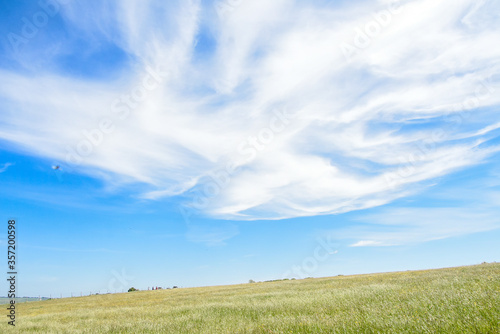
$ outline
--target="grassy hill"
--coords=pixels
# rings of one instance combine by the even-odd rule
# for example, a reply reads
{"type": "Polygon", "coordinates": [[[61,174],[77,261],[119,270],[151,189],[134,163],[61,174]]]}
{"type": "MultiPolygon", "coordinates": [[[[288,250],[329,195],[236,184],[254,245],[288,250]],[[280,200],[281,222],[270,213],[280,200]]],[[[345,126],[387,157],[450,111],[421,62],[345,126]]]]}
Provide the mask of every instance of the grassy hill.
{"type": "MultiPolygon", "coordinates": [[[[19,304],[16,332],[29,333],[500,333],[500,263],[432,270],[349,276],[211,287],[149,291],[60,299],[19,304]]],[[[0,328],[0,332],[14,332],[4,316],[0,328]]]]}

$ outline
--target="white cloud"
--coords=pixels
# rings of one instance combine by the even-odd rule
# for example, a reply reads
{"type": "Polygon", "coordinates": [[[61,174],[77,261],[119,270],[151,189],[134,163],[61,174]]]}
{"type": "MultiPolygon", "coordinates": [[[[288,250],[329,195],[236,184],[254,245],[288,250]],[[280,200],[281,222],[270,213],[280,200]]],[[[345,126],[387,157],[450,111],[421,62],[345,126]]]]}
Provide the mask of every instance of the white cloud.
{"type": "Polygon", "coordinates": [[[359,247],[376,246],[388,246],[387,244],[383,244],[381,241],[367,240],[361,240],[349,246],[352,247],[359,247]]]}
{"type": "Polygon", "coordinates": [[[361,239],[349,246],[353,247],[394,246],[412,244],[455,237],[469,234],[490,231],[500,228],[500,222],[498,218],[498,209],[490,207],[464,207],[460,208],[454,207],[443,208],[423,207],[416,208],[391,208],[383,210],[379,213],[363,216],[359,221],[372,226],[364,227],[355,227],[334,234],[338,237],[349,238],[361,239]]]}
{"type": "Polygon", "coordinates": [[[0,173],[2,173],[6,171],[9,167],[13,165],[12,163],[4,163],[2,167],[0,167],[0,173]]]}
{"type": "Polygon", "coordinates": [[[443,187],[436,186],[428,191],[425,197],[426,203],[409,207],[396,207],[390,206],[359,214],[349,227],[330,232],[332,237],[357,240],[349,246],[354,247],[391,246],[413,244],[477,233],[491,231],[500,228],[499,192],[496,175],[485,175],[476,178],[463,180],[459,185],[443,187]]]}
{"type": "Polygon", "coordinates": [[[208,246],[221,246],[225,245],[225,241],[229,240],[239,234],[239,231],[237,226],[233,224],[228,224],[222,223],[217,225],[207,226],[199,224],[197,225],[188,225],[188,230],[186,234],[186,238],[190,241],[196,243],[200,243],[204,244],[208,246]]]}
{"type": "MultiPolygon", "coordinates": [[[[179,195],[194,198],[213,182],[208,173],[227,170],[227,162],[236,161],[240,166],[203,209],[212,216],[237,219],[273,219],[345,212],[384,204],[415,191],[417,184],[479,163],[499,150],[490,140],[498,135],[500,116],[495,110],[500,104],[499,57],[500,21],[495,18],[499,6],[492,1],[454,0],[435,1],[427,0],[400,1],[400,12],[391,16],[391,22],[348,62],[339,47],[343,42],[352,44],[357,32],[375,19],[372,14],[388,8],[385,2],[366,2],[346,5],[342,8],[321,8],[289,1],[244,1],[221,19],[198,1],[171,2],[167,5],[154,1],[130,1],[115,5],[105,2],[99,4],[99,11],[87,4],[71,3],[64,7],[63,17],[73,30],[95,44],[111,42],[122,48],[132,59],[115,79],[84,79],[46,69],[38,72],[26,71],[1,70],[0,96],[2,100],[0,138],[21,146],[33,154],[64,162],[68,156],[68,148],[77,149],[105,118],[112,121],[115,130],[98,138],[89,155],[71,170],[103,179],[109,185],[136,183],[141,185],[141,197],[151,199],[179,195]],[[248,144],[244,155],[240,145],[270,126],[275,110],[285,108],[296,116],[281,130],[272,132],[273,140],[258,150],[248,144]],[[144,86],[148,65],[166,73],[157,88],[147,90],[145,99],[132,108],[117,99],[144,86]],[[214,45],[204,50],[196,46],[200,33],[211,36],[214,45]],[[203,62],[196,61],[196,52],[205,52],[203,62]],[[119,109],[128,109],[130,115],[121,119],[119,109]],[[255,157],[244,161],[246,153],[255,157]]],[[[76,53],[68,47],[60,52],[76,53]]]]}

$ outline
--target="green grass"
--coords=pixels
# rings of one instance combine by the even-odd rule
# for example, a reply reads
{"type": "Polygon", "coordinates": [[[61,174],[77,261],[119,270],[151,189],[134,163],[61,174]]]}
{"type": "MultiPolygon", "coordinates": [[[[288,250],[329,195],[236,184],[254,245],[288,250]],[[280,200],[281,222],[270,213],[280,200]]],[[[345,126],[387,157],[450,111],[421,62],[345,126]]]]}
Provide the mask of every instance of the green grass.
{"type": "MultiPolygon", "coordinates": [[[[16,332],[27,333],[500,333],[500,263],[434,270],[336,277],[211,287],[150,291],[61,299],[19,304],[16,332]]],[[[0,333],[12,331],[5,316],[0,325],[0,333]]]]}

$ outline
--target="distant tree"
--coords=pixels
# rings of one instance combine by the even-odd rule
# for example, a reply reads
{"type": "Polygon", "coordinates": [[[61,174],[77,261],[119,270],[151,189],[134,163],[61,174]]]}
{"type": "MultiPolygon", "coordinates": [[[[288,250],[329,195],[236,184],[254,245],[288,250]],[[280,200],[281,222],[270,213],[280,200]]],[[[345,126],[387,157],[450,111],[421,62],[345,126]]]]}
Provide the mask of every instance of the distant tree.
{"type": "Polygon", "coordinates": [[[174,289],[178,288],[178,286],[173,286],[172,289],[174,289]]]}
{"type": "Polygon", "coordinates": [[[248,283],[255,283],[255,281],[251,279],[250,279],[248,283]]]}
{"type": "Polygon", "coordinates": [[[128,289],[128,292],[138,291],[140,290],[133,288],[135,287],[130,287],[132,288],[128,289]]]}

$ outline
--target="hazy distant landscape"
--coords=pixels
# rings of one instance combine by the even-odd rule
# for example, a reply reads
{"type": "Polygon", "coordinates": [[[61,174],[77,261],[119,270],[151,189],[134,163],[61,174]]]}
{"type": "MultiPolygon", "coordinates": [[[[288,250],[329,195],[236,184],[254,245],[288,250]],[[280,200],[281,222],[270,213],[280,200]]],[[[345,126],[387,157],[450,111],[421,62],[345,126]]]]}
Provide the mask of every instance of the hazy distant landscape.
{"type": "MultiPolygon", "coordinates": [[[[16,303],[32,302],[35,301],[46,300],[50,298],[46,297],[21,297],[15,299],[16,303]]],[[[0,304],[6,304],[10,303],[10,300],[12,299],[5,297],[0,297],[0,304]]]]}
{"type": "MultiPolygon", "coordinates": [[[[8,330],[26,333],[263,333],[497,333],[500,326],[500,262],[473,266],[432,270],[388,273],[243,284],[239,285],[148,291],[49,300],[19,305],[20,322],[17,328],[8,330]]],[[[6,331],[7,324],[2,323],[1,332],[6,331]]]]}

